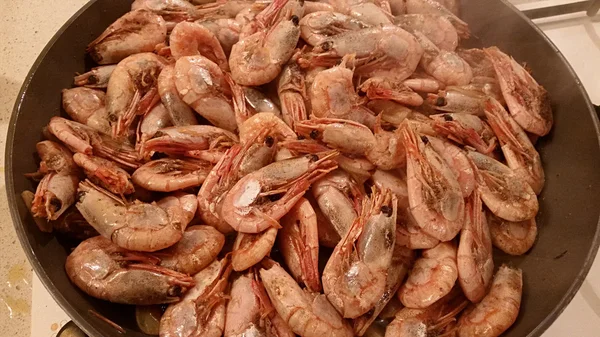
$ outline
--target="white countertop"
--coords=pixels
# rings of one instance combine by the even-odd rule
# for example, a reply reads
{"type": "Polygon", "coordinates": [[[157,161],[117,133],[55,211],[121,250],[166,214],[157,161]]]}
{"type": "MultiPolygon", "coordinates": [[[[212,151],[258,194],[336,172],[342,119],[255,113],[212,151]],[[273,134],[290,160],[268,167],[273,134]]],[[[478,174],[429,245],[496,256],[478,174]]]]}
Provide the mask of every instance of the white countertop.
{"type": "MultiPolygon", "coordinates": [[[[29,69],[47,42],[69,17],[85,4],[87,0],[75,0],[61,1],[57,0],[35,1],[30,0],[10,1],[2,1],[2,15],[0,23],[0,169],[4,172],[4,148],[7,129],[15,98],[29,69]]],[[[0,336],[27,336],[38,337],[52,336],[66,320],[64,315],[36,279],[32,279],[31,268],[16,238],[7,205],[3,173],[0,182],[0,258],[0,336]]],[[[578,14],[536,21],[571,63],[595,104],[600,104],[600,17],[593,20],[578,14]]],[[[546,337],[562,337],[566,336],[589,337],[599,337],[600,316],[600,261],[596,261],[581,289],[564,312],[543,336],[546,337]]],[[[522,7],[536,0],[513,0],[522,7]]]]}

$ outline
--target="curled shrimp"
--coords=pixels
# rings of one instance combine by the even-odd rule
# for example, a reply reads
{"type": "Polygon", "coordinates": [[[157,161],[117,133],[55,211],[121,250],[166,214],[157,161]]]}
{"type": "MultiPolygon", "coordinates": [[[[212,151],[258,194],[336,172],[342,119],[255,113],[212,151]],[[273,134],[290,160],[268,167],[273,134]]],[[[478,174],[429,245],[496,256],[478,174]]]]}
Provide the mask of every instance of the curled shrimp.
{"type": "Polygon", "coordinates": [[[231,268],[227,257],[220,260],[216,260],[194,276],[195,286],[188,291],[180,302],[172,304],[167,308],[160,321],[159,336],[164,337],[190,337],[195,336],[218,337],[223,334],[225,323],[225,310],[226,292],[229,282],[228,278],[231,272],[231,268]]]}
{"type": "Polygon", "coordinates": [[[512,170],[503,164],[485,155],[470,150],[467,155],[471,160],[473,164],[477,168],[475,172],[478,186],[477,187],[481,194],[481,198],[489,209],[497,216],[506,220],[515,222],[524,221],[533,218],[537,214],[539,207],[538,199],[531,187],[512,170]]]}
{"type": "Polygon", "coordinates": [[[81,173],[78,167],[74,161],[72,152],[64,146],[59,143],[47,140],[36,143],[36,149],[37,153],[40,158],[39,170],[35,173],[25,175],[34,178],[39,178],[48,173],[57,173],[61,175],[73,175],[77,176],[81,173]]]}
{"type": "Polygon", "coordinates": [[[458,44],[458,33],[448,18],[442,15],[430,14],[406,14],[404,15],[396,16],[394,19],[394,23],[400,27],[408,31],[419,31],[422,33],[441,50],[454,51],[458,44]]]}
{"type": "Polygon", "coordinates": [[[316,46],[322,43],[327,38],[347,31],[364,29],[371,26],[363,22],[350,16],[333,11],[318,11],[305,15],[300,21],[300,30],[302,39],[312,46],[316,46]]]}
{"type": "Polygon", "coordinates": [[[251,234],[239,232],[236,237],[234,244],[231,258],[232,262],[232,266],[235,271],[243,271],[257,264],[270,253],[274,245],[279,228],[271,227],[260,233],[255,234],[251,234]]]}
{"type": "Polygon", "coordinates": [[[157,132],[161,129],[168,127],[173,126],[169,112],[166,108],[162,103],[159,103],[146,114],[142,117],[138,125],[136,146],[142,147],[145,142],[149,139],[155,136],[157,132]]]}
{"type": "Polygon", "coordinates": [[[204,160],[189,159],[161,158],[157,160],[151,161],[138,168],[132,175],[133,182],[149,191],[170,192],[185,189],[189,187],[200,186],[205,180],[213,166],[204,160]]]}
{"type": "Polygon", "coordinates": [[[89,71],[83,74],[77,74],[74,78],[74,84],[77,86],[83,86],[89,88],[100,89],[104,89],[107,87],[109,79],[112,73],[116,67],[116,65],[106,65],[104,66],[94,67],[89,71]]]}
{"type": "Polygon", "coordinates": [[[520,177],[530,185],[535,193],[539,194],[544,186],[545,176],[540,156],[528,136],[514,119],[509,114],[499,102],[490,97],[486,102],[486,107],[485,112],[489,123],[498,138],[508,166],[520,177]]]}
{"type": "Polygon", "coordinates": [[[446,113],[448,114],[435,115],[429,116],[434,120],[433,127],[437,134],[445,137],[460,144],[468,145],[474,148],[479,152],[483,154],[491,154],[497,146],[497,139],[493,132],[487,123],[483,121],[477,116],[460,113],[446,113]]]}
{"type": "Polygon", "coordinates": [[[131,10],[133,11],[142,9],[150,11],[156,14],[161,15],[166,22],[168,31],[171,31],[177,23],[187,20],[192,20],[197,16],[196,11],[196,7],[186,0],[135,0],[131,6],[131,10]]]}
{"type": "Polygon", "coordinates": [[[158,77],[166,62],[163,58],[152,53],[139,53],[126,58],[119,63],[113,72],[108,83],[106,98],[106,107],[109,121],[113,129],[113,135],[124,135],[129,127],[133,122],[136,115],[146,113],[159,99],[158,93],[156,87],[158,77]]]}
{"type": "Polygon", "coordinates": [[[407,152],[407,183],[409,203],[411,212],[418,224],[424,232],[441,241],[448,241],[455,237],[462,227],[464,216],[464,203],[460,186],[455,175],[445,162],[437,153],[429,143],[427,137],[419,137],[409,124],[404,124],[401,130],[407,152]]]}
{"type": "Polygon", "coordinates": [[[299,18],[295,15],[288,19],[283,19],[268,29],[263,29],[253,34],[242,39],[232,47],[229,62],[232,77],[236,83],[241,85],[254,86],[261,85],[269,82],[276,78],[281,71],[282,68],[292,55],[300,37],[299,18]]]}
{"type": "Polygon", "coordinates": [[[362,124],[350,120],[327,118],[319,118],[296,123],[295,128],[296,132],[300,135],[321,141],[331,147],[339,150],[344,153],[359,155],[364,155],[370,150],[375,142],[375,137],[369,128],[362,124]]]}
{"type": "Polygon", "coordinates": [[[155,151],[175,155],[182,155],[204,159],[202,153],[213,151],[221,151],[237,143],[238,139],[234,133],[209,125],[189,125],[191,126],[170,127],[161,129],[156,133],[155,137],[145,142],[143,146],[142,153],[155,151]]]}
{"type": "Polygon", "coordinates": [[[283,69],[278,80],[277,92],[281,103],[282,114],[282,118],[289,127],[293,128],[296,121],[302,121],[308,119],[306,104],[307,93],[306,92],[305,74],[296,61],[297,57],[294,56],[283,69]]]}
{"type": "Polygon", "coordinates": [[[226,80],[225,75],[219,66],[204,56],[186,56],[178,59],[175,66],[175,84],[181,98],[185,103],[189,105],[198,113],[214,125],[229,131],[234,131],[237,127],[235,113],[231,99],[231,89],[226,80]]]}
{"type": "Polygon", "coordinates": [[[490,291],[483,299],[480,303],[473,305],[471,310],[467,309],[467,312],[461,316],[458,322],[458,337],[495,337],[500,335],[510,327],[515,321],[518,315],[521,302],[523,282],[521,270],[502,265],[499,269],[494,277],[490,291]]]}
{"type": "Polygon", "coordinates": [[[169,44],[172,54],[175,59],[185,56],[201,55],[215,63],[224,71],[229,71],[226,55],[219,41],[213,33],[207,28],[199,24],[192,22],[180,22],[175,27],[171,33],[169,40],[169,44]]]}
{"type": "Polygon", "coordinates": [[[217,18],[213,19],[209,19],[199,20],[195,22],[203,26],[212,32],[214,36],[218,39],[224,51],[227,56],[229,55],[233,46],[239,41],[239,37],[241,32],[242,26],[239,22],[234,19],[230,18],[217,18]]]}
{"type": "Polygon", "coordinates": [[[269,130],[269,135],[278,139],[296,138],[296,134],[282,119],[271,113],[263,112],[259,112],[246,120],[239,128],[240,143],[244,144],[253,139],[265,129],[269,130]]]}
{"type": "Polygon", "coordinates": [[[385,170],[390,170],[398,168],[406,164],[406,153],[402,137],[398,131],[397,133],[394,126],[391,131],[386,130],[382,125],[380,116],[378,116],[374,129],[374,133],[375,141],[370,151],[366,152],[366,158],[380,169],[385,170]]]}
{"type": "Polygon", "coordinates": [[[484,49],[485,53],[492,62],[505,100],[511,114],[517,123],[525,130],[540,136],[546,135],[550,130],[553,123],[553,119],[549,96],[546,90],[540,85],[535,80],[525,69],[509,56],[505,54],[496,47],[493,47],[484,49]]]}
{"type": "Polygon", "coordinates": [[[457,265],[457,249],[454,243],[450,242],[442,242],[435,247],[423,251],[421,258],[417,259],[409,274],[407,281],[400,289],[398,293],[398,297],[405,306],[411,308],[426,308],[446,295],[450,293],[456,282],[458,276],[457,265]]]}
{"type": "Polygon", "coordinates": [[[147,10],[136,10],[127,13],[112,24],[99,36],[87,46],[87,51],[94,60],[99,64],[110,64],[117,63],[129,56],[134,54],[154,51],[156,45],[165,42],[167,34],[167,26],[165,21],[162,17],[147,10]]]}
{"type": "Polygon", "coordinates": [[[194,112],[180,97],[175,82],[175,68],[173,64],[169,64],[163,68],[158,78],[157,83],[158,93],[164,106],[169,113],[170,119],[174,126],[179,126],[194,125],[198,123],[194,112]]]}
{"type": "Polygon", "coordinates": [[[488,226],[483,210],[479,192],[475,191],[467,200],[466,205],[466,215],[465,224],[461,232],[460,241],[457,254],[458,278],[459,283],[465,295],[471,302],[476,303],[482,300],[486,293],[492,280],[494,267],[492,256],[492,243],[488,226]]]}
{"type": "Polygon", "coordinates": [[[346,318],[356,318],[366,313],[377,303],[385,291],[387,271],[390,267],[394,248],[397,207],[397,202],[389,190],[380,191],[374,190],[370,198],[363,201],[362,210],[360,214],[355,220],[346,234],[338,244],[328,261],[323,272],[323,289],[328,299],[337,310],[346,318]]]}
{"type": "Polygon", "coordinates": [[[494,66],[490,59],[487,56],[484,50],[476,48],[470,49],[460,49],[456,51],[462,59],[466,61],[470,65],[473,72],[473,76],[476,78],[478,77],[495,78],[495,73],[494,66]]]}
{"type": "Polygon", "coordinates": [[[452,51],[441,50],[421,32],[415,30],[414,35],[420,43],[424,51],[424,53],[420,63],[427,73],[446,85],[465,85],[471,82],[473,76],[472,71],[468,63],[462,59],[459,55],[452,51]]]}
{"type": "Polygon", "coordinates": [[[459,18],[451,11],[438,1],[434,0],[406,0],[405,3],[407,14],[432,14],[444,16],[454,25],[459,35],[459,37],[464,39],[469,38],[470,34],[468,24],[459,18]]]}
{"type": "Polygon", "coordinates": [[[325,295],[303,291],[293,278],[282,268],[278,264],[274,264],[260,268],[260,275],[273,306],[281,317],[295,333],[305,337],[318,337],[326,335],[332,337],[348,337],[353,336],[352,330],[348,323],[343,319],[335,309],[328,301],[325,295]]]}
{"type": "Polygon", "coordinates": [[[396,231],[396,243],[405,246],[410,249],[428,249],[433,248],[438,245],[440,241],[427,234],[419,227],[408,207],[404,209],[399,209],[398,213],[396,231]]]}
{"type": "Polygon", "coordinates": [[[469,160],[465,154],[461,149],[447,141],[445,141],[435,137],[431,137],[423,136],[426,137],[433,148],[445,161],[456,177],[462,192],[463,197],[468,197],[473,191],[475,187],[475,176],[469,160]]]}
{"type": "Polygon", "coordinates": [[[192,219],[196,210],[197,204],[195,196],[182,194],[161,199],[157,204],[151,204],[136,202],[130,205],[126,205],[112,194],[93,185],[88,180],[79,184],[77,208],[88,222],[102,235],[108,238],[120,247],[131,250],[152,252],[169,247],[180,240],[186,227],[192,219]]]}
{"type": "Polygon", "coordinates": [[[77,185],[79,182],[79,177],[76,175],[67,175],[50,172],[44,176],[37,186],[31,209],[32,214],[36,217],[41,218],[45,218],[48,220],[57,220],[75,201],[77,193],[77,185]]]}
{"type": "Polygon", "coordinates": [[[155,264],[157,259],[137,252],[129,251],[118,246],[102,236],[97,236],[81,242],[67,258],[65,265],[66,272],[70,280],[88,295],[101,299],[117,303],[143,305],[178,302],[184,293],[194,285],[194,281],[189,276],[155,264]]]}
{"type": "Polygon", "coordinates": [[[111,192],[117,195],[122,195],[134,193],[134,187],[131,181],[131,177],[128,173],[113,162],[109,160],[98,157],[90,156],[80,153],[76,153],[73,157],[74,162],[83,169],[89,179],[93,182],[107,189],[111,192]]]}
{"type": "Polygon", "coordinates": [[[309,155],[285,160],[273,163],[264,167],[245,176],[234,185],[224,198],[221,212],[221,216],[228,224],[239,232],[250,233],[258,233],[270,227],[280,227],[278,220],[285,215],[304,194],[311,183],[337,167],[336,163],[330,159],[338,155],[336,150],[315,155],[309,155]],[[275,201],[270,201],[269,196],[280,197],[275,201]]]}
{"type": "Polygon", "coordinates": [[[111,129],[107,117],[105,105],[105,93],[101,90],[84,87],[79,88],[65,89],[62,92],[62,107],[73,120],[86,125],[98,131],[107,134],[111,134],[111,129]]]}
{"type": "Polygon", "coordinates": [[[385,170],[377,169],[371,175],[370,179],[373,184],[380,189],[388,188],[396,197],[398,200],[398,204],[399,208],[406,207],[408,206],[408,192],[407,187],[406,178],[403,173],[397,170],[383,171],[385,170]]]}
{"type": "Polygon", "coordinates": [[[397,81],[386,77],[373,77],[360,84],[359,91],[365,93],[368,98],[372,100],[378,99],[391,100],[405,105],[414,106],[419,106],[423,104],[423,100],[421,96],[413,91],[413,90],[402,82],[397,81]]]}
{"type": "Polygon", "coordinates": [[[318,224],[316,214],[313,208],[308,200],[302,198],[281,220],[282,227],[278,234],[278,246],[282,254],[284,260],[291,274],[297,281],[302,283],[311,291],[318,292],[321,290],[320,277],[318,268],[319,258],[318,224]]]}
{"type": "Polygon", "coordinates": [[[509,255],[523,255],[532,248],[537,236],[537,227],[535,218],[518,222],[513,222],[502,219],[490,212],[486,212],[490,232],[493,245],[509,255]]]}

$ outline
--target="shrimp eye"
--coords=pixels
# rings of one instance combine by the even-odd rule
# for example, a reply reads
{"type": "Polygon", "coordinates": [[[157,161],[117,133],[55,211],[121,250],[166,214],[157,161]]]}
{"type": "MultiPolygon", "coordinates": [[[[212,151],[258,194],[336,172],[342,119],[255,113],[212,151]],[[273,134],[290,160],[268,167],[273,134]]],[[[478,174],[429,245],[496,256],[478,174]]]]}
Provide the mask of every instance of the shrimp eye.
{"type": "Polygon", "coordinates": [[[117,122],[118,118],[115,114],[109,114],[108,117],[109,122],[113,123],[117,122]]]}
{"type": "Polygon", "coordinates": [[[427,144],[429,141],[427,137],[428,136],[421,136],[421,140],[422,140],[424,144],[427,144]]]}
{"type": "Polygon", "coordinates": [[[297,138],[298,140],[302,140],[306,139],[306,137],[302,135],[298,135],[297,138]]]}
{"type": "Polygon", "coordinates": [[[320,46],[320,48],[324,51],[328,51],[332,49],[333,45],[333,41],[324,41],[320,46]]]}
{"type": "Polygon", "coordinates": [[[310,160],[311,162],[315,162],[319,160],[319,156],[318,156],[314,154],[310,155],[308,156],[310,156],[310,160]]]}
{"type": "Polygon", "coordinates": [[[435,105],[438,106],[442,106],[446,105],[446,99],[443,97],[437,97],[436,102],[435,100],[435,105]]]}
{"type": "Polygon", "coordinates": [[[392,216],[392,212],[393,212],[392,208],[386,205],[383,205],[381,208],[381,212],[383,213],[388,217],[392,216]]]}
{"type": "Polygon", "coordinates": [[[360,96],[363,97],[366,95],[366,92],[362,90],[360,90],[356,93],[360,96]]]}
{"type": "Polygon", "coordinates": [[[153,139],[154,138],[156,138],[166,136],[166,134],[165,133],[161,131],[157,131],[154,135],[153,139]]]}
{"type": "Polygon", "coordinates": [[[183,289],[178,285],[173,285],[175,286],[170,287],[167,292],[169,296],[173,296],[176,297],[180,296],[183,292],[183,289]]]}
{"type": "Polygon", "coordinates": [[[265,139],[265,145],[268,147],[272,147],[274,143],[274,138],[270,136],[267,136],[265,139]]]}
{"type": "Polygon", "coordinates": [[[51,198],[50,203],[54,211],[55,212],[56,212],[61,209],[62,205],[62,201],[59,199],[55,198],[51,198]]]}
{"type": "Polygon", "coordinates": [[[294,14],[291,18],[292,23],[296,26],[300,25],[299,24],[299,17],[295,15],[294,14]]]}
{"type": "Polygon", "coordinates": [[[386,131],[391,132],[395,131],[397,129],[394,125],[386,124],[385,125],[381,125],[382,129],[386,131]]]}
{"type": "Polygon", "coordinates": [[[88,78],[88,84],[97,84],[99,80],[97,76],[94,75],[90,75],[88,78]]]}
{"type": "Polygon", "coordinates": [[[453,121],[452,115],[451,117],[449,114],[444,114],[443,117],[445,121],[453,121]]]}
{"type": "Polygon", "coordinates": [[[312,130],[310,133],[310,137],[313,139],[317,139],[319,136],[319,131],[317,130],[312,130]]]}
{"type": "Polygon", "coordinates": [[[81,200],[86,194],[86,192],[84,191],[79,191],[76,196],[76,200],[81,200]]]}

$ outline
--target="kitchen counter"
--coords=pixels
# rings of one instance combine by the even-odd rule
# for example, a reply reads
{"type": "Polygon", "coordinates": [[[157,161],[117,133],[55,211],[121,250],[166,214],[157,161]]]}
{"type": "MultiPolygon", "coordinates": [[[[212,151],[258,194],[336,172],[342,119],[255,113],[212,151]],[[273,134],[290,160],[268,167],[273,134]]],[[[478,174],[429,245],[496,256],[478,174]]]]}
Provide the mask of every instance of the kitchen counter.
{"type": "MultiPolygon", "coordinates": [[[[0,182],[0,254],[0,325],[1,335],[6,337],[30,335],[36,337],[53,336],[66,321],[66,317],[35,278],[17,239],[9,214],[6,197],[4,177],[4,150],[6,133],[14,102],[23,81],[31,66],[48,41],[69,17],[85,4],[87,0],[74,0],[64,1],[52,0],[40,1],[25,0],[21,1],[3,1],[0,22],[0,129],[0,168],[2,175],[0,182]]],[[[565,55],[575,69],[595,104],[600,104],[600,42],[600,18],[595,20],[577,14],[557,18],[536,21],[544,31],[565,55]]],[[[598,337],[597,328],[600,323],[600,263],[597,261],[579,292],[565,311],[543,337],[575,336],[582,337],[598,337]]],[[[534,0],[514,0],[515,5],[529,6],[534,0]]]]}

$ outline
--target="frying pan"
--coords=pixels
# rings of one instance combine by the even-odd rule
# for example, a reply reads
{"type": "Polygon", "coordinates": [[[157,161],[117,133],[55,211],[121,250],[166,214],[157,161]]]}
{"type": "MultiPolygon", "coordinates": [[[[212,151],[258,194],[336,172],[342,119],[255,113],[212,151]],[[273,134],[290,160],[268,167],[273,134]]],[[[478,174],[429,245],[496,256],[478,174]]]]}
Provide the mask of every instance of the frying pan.
{"type": "MultiPolygon", "coordinates": [[[[521,310],[516,323],[506,332],[506,336],[540,336],[566,307],[578,290],[593,262],[599,243],[600,158],[598,119],[579,80],[562,55],[541,31],[506,1],[492,0],[463,1],[462,18],[470,24],[473,36],[468,43],[472,46],[498,46],[520,62],[526,62],[536,78],[549,92],[555,117],[555,125],[551,133],[537,142],[546,174],[546,185],[540,196],[540,212],[537,218],[539,233],[537,242],[528,254],[518,257],[509,257],[496,250],[494,254],[496,265],[505,262],[524,270],[524,292],[521,310]]],[[[89,297],[70,283],[64,270],[64,263],[71,247],[53,234],[40,233],[20,197],[22,190],[35,190],[35,185],[22,174],[36,171],[35,144],[42,139],[40,131],[53,116],[66,114],[61,109],[61,89],[71,87],[73,74],[90,68],[94,64],[84,53],[86,45],[101,33],[105,28],[128,10],[131,2],[119,0],[95,0],[89,2],[60,29],[44,49],[27,76],[15,105],[9,128],[6,149],[6,185],[11,213],[17,234],[33,268],[54,299],[87,334],[94,337],[122,336],[117,331],[88,312],[94,310],[125,328],[128,336],[137,337],[145,336],[136,327],[133,306],[117,305],[89,297]]]]}

